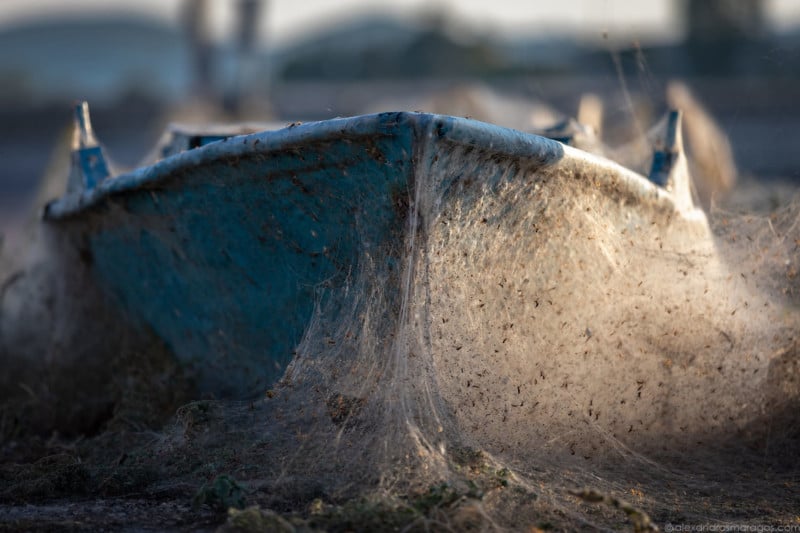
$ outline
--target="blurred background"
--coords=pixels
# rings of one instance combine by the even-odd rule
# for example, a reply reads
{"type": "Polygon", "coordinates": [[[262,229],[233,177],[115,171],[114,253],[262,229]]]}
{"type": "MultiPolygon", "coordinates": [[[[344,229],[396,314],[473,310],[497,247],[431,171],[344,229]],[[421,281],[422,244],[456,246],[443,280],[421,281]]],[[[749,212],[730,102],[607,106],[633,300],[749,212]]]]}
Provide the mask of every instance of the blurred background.
{"type": "Polygon", "coordinates": [[[603,103],[602,128],[617,142],[625,142],[623,128],[615,140],[614,124],[635,122],[641,130],[651,125],[664,109],[667,82],[683,79],[729,137],[740,174],[764,180],[800,181],[800,150],[795,147],[796,128],[800,122],[800,2],[793,0],[515,0],[338,0],[115,0],[3,0],[0,4],[0,232],[9,238],[29,211],[41,177],[49,171],[63,172],[63,149],[75,99],[90,101],[95,131],[118,166],[131,168],[145,157],[168,122],[269,121],[282,124],[387,110],[409,109],[468,115],[514,127],[540,126],[560,116],[575,116],[583,94],[592,93],[603,103]]]}

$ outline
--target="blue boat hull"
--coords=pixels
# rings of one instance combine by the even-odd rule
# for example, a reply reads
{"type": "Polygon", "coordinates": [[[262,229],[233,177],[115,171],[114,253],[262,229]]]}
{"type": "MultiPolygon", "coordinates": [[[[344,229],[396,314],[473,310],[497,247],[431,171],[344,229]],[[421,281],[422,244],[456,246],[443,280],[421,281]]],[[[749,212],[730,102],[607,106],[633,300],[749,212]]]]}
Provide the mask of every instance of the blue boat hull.
{"type": "MultiPolygon", "coordinates": [[[[431,175],[439,160],[457,151],[466,168],[495,165],[518,170],[489,173],[496,185],[521,175],[518,169],[586,164],[573,158],[559,142],[465,119],[422,114],[392,113],[295,126],[279,131],[234,137],[170,157],[152,166],[106,180],[93,189],[66,196],[48,206],[44,217],[81,243],[91,260],[92,274],[102,287],[113,293],[132,320],[151,328],[193,373],[202,392],[213,396],[244,398],[261,393],[282,376],[316,309],[324,306],[328,317],[352,311],[341,294],[365,267],[378,262],[387,278],[399,274],[410,219],[420,214],[414,198],[421,186],[436,189],[431,197],[444,198],[457,181],[470,178],[454,164],[446,175],[431,175]]],[[[608,162],[595,162],[587,177],[602,186],[625,187],[629,196],[647,197],[667,211],[674,209],[666,192],[640,177],[608,162]],[[613,178],[598,179],[597,167],[613,178]]],[[[387,313],[397,312],[391,301],[387,302],[387,313]]]]}

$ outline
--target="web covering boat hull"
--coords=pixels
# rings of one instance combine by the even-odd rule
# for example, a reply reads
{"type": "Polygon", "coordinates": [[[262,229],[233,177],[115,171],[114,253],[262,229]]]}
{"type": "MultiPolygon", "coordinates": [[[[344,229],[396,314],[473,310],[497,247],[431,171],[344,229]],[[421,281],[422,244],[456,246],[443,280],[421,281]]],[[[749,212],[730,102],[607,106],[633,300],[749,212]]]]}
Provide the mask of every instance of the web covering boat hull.
{"type": "Polygon", "coordinates": [[[151,328],[196,375],[201,390],[219,397],[249,397],[263,392],[282,375],[317,308],[335,314],[338,306],[347,306],[347,298],[331,297],[352,284],[364,262],[384,261],[389,270],[401,269],[409,232],[429,212],[419,205],[419,188],[425,186],[429,198],[446,199],[461,180],[468,180],[481,167],[504,168],[487,176],[490,188],[525,175],[533,184],[542,169],[564,168],[583,186],[631,205],[637,219],[668,220],[676,211],[669,194],[646,179],[615,164],[545,138],[466,119],[415,113],[387,113],[294,126],[277,131],[234,137],[167,158],[155,165],[103,181],[93,189],[66,196],[49,205],[44,217],[71,235],[89,258],[93,278],[117,299],[131,320],[151,328]],[[458,156],[445,173],[438,161],[458,156]]]}

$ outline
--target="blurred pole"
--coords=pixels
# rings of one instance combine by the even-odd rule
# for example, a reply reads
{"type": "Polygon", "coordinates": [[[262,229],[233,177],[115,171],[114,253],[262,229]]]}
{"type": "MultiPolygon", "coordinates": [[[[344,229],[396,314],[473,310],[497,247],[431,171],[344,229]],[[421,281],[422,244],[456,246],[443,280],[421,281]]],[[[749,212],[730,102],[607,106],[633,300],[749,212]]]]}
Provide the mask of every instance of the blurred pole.
{"type": "Polygon", "coordinates": [[[765,2],[761,0],[684,0],[684,15],[687,26],[687,44],[690,50],[692,63],[697,74],[733,74],[739,69],[738,60],[744,49],[762,36],[765,24],[765,2]]]}
{"type": "Polygon", "coordinates": [[[237,0],[236,8],[237,22],[235,37],[236,62],[235,73],[231,82],[227,88],[224,100],[224,105],[227,112],[237,115],[241,110],[242,102],[252,88],[256,58],[259,46],[259,27],[266,0],[237,0]]]}
{"type": "Polygon", "coordinates": [[[688,32],[689,41],[715,41],[754,38],[762,32],[765,20],[764,13],[764,0],[687,0],[688,32]]]}
{"type": "Polygon", "coordinates": [[[193,78],[192,87],[193,97],[205,100],[212,100],[214,91],[213,82],[213,48],[210,27],[210,0],[185,0],[183,4],[182,13],[183,26],[189,43],[192,65],[192,72],[193,78]]]}
{"type": "Polygon", "coordinates": [[[239,0],[238,4],[239,24],[238,23],[239,49],[240,53],[244,54],[248,54],[254,51],[258,34],[258,24],[262,11],[262,0],[239,0]]]}

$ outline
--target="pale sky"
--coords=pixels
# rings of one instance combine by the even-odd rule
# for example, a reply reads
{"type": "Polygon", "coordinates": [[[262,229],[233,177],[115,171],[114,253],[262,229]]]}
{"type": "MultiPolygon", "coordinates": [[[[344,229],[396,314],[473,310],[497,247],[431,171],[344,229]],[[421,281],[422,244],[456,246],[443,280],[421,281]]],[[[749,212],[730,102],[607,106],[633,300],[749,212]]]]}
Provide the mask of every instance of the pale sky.
{"type": "MultiPolygon", "coordinates": [[[[366,12],[382,12],[411,17],[422,11],[440,8],[453,15],[461,22],[476,30],[514,34],[549,34],[561,32],[580,34],[589,39],[599,39],[605,31],[612,39],[616,33],[625,37],[636,36],[658,40],[679,37],[682,29],[677,24],[677,3],[673,0],[383,0],[269,0],[263,30],[271,43],[282,43],[324,26],[349,19],[366,12]]],[[[177,20],[182,0],[5,0],[0,2],[0,26],[22,19],[44,14],[51,15],[62,13],[100,11],[104,12],[129,11],[154,15],[167,20],[177,20]]],[[[778,31],[800,23],[800,0],[768,0],[769,20],[778,31]]],[[[231,22],[230,12],[231,0],[213,0],[217,23],[216,33],[223,34],[231,22]]]]}

